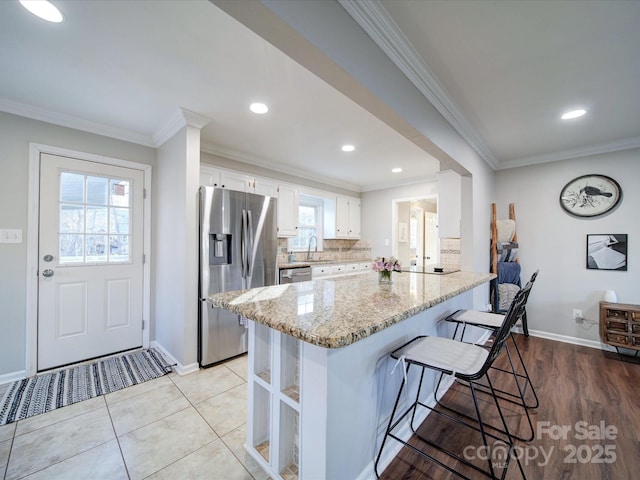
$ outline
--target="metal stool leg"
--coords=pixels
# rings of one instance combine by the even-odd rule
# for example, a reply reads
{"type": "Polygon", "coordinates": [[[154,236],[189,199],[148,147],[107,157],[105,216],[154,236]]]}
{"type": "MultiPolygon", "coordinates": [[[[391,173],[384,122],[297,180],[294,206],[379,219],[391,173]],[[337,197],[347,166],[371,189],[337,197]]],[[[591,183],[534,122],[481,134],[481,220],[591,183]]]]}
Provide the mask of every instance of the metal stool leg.
{"type": "Polygon", "coordinates": [[[528,337],[529,335],[527,318],[526,311],[526,309],[523,309],[523,313],[521,317],[521,321],[524,335],[528,337]]]}

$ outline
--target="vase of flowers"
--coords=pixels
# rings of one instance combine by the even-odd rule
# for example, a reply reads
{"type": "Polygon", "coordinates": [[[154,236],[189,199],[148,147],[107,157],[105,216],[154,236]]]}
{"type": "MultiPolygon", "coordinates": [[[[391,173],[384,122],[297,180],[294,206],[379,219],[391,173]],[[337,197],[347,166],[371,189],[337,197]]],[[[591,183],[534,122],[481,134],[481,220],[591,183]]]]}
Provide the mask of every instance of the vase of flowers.
{"type": "Polygon", "coordinates": [[[379,283],[391,283],[392,272],[396,271],[401,273],[401,264],[399,260],[393,257],[378,257],[373,261],[372,265],[372,269],[378,273],[379,283]]]}

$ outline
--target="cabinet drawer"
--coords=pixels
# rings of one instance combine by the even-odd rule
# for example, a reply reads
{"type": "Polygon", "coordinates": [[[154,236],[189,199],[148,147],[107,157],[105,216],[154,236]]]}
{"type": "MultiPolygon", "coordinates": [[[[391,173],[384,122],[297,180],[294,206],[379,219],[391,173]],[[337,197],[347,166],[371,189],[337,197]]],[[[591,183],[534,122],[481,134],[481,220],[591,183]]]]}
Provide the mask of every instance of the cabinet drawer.
{"type": "Polygon", "coordinates": [[[629,340],[627,336],[625,335],[618,334],[609,332],[608,331],[606,335],[607,339],[607,342],[615,343],[617,344],[628,345],[629,344],[629,340]]]}
{"type": "Polygon", "coordinates": [[[627,322],[608,319],[607,319],[606,323],[606,327],[608,331],[619,332],[627,332],[628,330],[628,324],[627,322]]]}
{"type": "Polygon", "coordinates": [[[319,278],[329,276],[331,272],[331,267],[329,266],[318,266],[316,267],[312,267],[312,278],[319,278]]]}
{"type": "Polygon", "coordinates": [[[631,326],[631,333],[636,334],[640,334],[640,323],[632,323],[631,326]]]}
{"type": "Polygon", "coordinates": [[[340,275],[345,273],[346,271],[346,265],[342,264],[340,265],[334,265],[330,267],[331,276],[332,275],[340,275]]]}
{"type": "Polygon", "coordinates": [[[629,312],[624,310],[610,309],[606,309],[605,313],[605,317],[608,319],[612,319],[627,320],[629,312]]]}

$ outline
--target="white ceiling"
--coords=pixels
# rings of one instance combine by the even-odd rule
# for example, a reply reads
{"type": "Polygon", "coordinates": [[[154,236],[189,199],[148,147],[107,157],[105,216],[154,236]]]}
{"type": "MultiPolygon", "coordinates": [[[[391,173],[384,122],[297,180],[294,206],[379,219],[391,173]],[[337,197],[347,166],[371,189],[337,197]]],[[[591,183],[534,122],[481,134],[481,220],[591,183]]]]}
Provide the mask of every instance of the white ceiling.
{"type": "MultiPolygon", "coordinates": [[[[49,121],[150,146],[157,146],[179,107],[207,116],[212,121],[201,130],[204,151],[357,191],[371,189],[430,177],[439,167],[435,159],[206,1],[54,1],[66,17],[64,23],[55,25],[36,19],[13,0],[0,2],[0,110],[49,121]],[[258,118],[247,110],[248,103],[258,100],[268,103],[271,112],[258,118]],[[357,150],[347,155],[338,149],[345,142],[356,144],[357,150]],[[404,173],[391,175],[390,168],[401,165],[404,173]]],[[[579,152],[605,151],[640,145],[640,2],[438,1],[385,0],[366,4],[389,20],[385,28],[369,35],[385,35],[390,27],[404,33],[403,51],[413,50],[419,54],[451,122],[494,168],[567,158],[579,152]],[[590,115],[571,124],[561,124],[557,117],[565,108],[584,104],[590,115]]]]}
{"type": "Polygon", "coordinates": [[[448,96],[442,100],[451,110],[460,112],[462,128],[466,126],[482,140],[475,145],[488,162],[499,168],[565,159],[585,154],[640,146],[640,2],[620,0],[605,1],[577,0],[431,0],[425,1],[383,0],[379,3],[404,36],[409,48],[413,47],[448,96]],[[581,106],[589,112],[585,117],[569,122],[560,120],[561,113],[581,106]]]}

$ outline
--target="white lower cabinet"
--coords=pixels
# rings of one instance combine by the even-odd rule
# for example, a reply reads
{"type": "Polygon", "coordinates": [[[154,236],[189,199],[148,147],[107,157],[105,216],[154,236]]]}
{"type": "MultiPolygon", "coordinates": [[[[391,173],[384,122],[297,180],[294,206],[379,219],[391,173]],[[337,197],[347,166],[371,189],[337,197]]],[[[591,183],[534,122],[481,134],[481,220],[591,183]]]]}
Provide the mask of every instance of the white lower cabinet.
{"type": "Polygon", "coordinates": [[[330,275],[333,276],[342,275],[346,273],[346,265],[344,264],[339,264],[337,265],[333,265],[331,266],[330,275]]]}
{"type": "Polygon", "coordinates": [[[323,265],[321,266],[316,266],[312,267],[312,279],[327,277],[331,275],[331,265],[323,265]]]}
{"type": "Polygon", "coordinates": [[[371,262],[363,262],[361,263],[335,264],[330,264],[312,267],[312,279],[323,278],[348,274],[357,274],[364,273],[371,270],[371,262]]]}
{"type": "Polygon", "coordinates": [[[301,354],[302,342],[290,336],[253,322],[249,322],[249,355],[247,441],[246,447],[248,451],[274,479],[300,479],[300,439],[301,435],[300,414],[301,354]]]}

